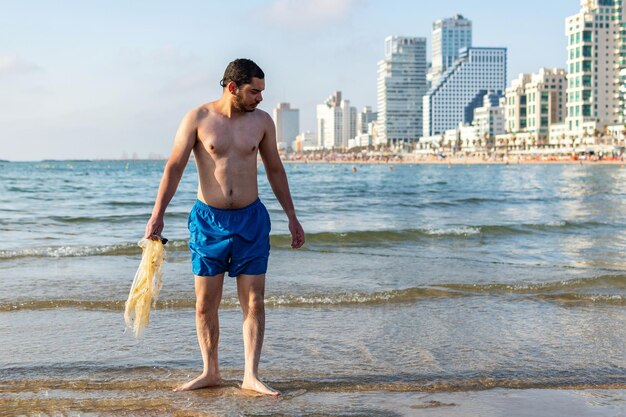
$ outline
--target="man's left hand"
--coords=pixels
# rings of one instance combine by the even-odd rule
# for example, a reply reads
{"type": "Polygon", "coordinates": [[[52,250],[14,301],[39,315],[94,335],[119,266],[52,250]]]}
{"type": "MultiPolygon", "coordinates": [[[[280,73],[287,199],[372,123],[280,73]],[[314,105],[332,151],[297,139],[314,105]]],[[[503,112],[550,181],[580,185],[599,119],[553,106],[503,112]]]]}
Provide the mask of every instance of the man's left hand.
{"type": "Polygon", "coordinates": [[[297,249],[303,246],[305,242],[305,236],[304,231],[299,221],[295,220],[289,222],[289,228],[292,238],[291,248],[297,249]]]}

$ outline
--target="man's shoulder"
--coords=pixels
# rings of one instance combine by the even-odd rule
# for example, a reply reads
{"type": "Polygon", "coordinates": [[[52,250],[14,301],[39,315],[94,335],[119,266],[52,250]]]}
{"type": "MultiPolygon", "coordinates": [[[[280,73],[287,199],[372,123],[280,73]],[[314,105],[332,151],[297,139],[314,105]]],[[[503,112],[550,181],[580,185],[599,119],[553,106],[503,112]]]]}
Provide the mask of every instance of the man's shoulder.
{"type": "Polygon", "coordinates": [[[269,123],[269,122],[273,123],[273,120],[270,114],[263,110],[256,108],[253,114],[258,118],[258,119],[264,123],[269,123]]]}
{"type": "Polygon", "coordinates": [[[190,110],[184,115],[183,120],[186,124],[190,125],[194,125],[196,126],[206,119],[210,117],[215,112],[212,110],[211,103],[207,103],[199,106],[190,110]]]}
{"type": "Polygon", "coordinates": [[[188,114],[191,116],[195,117],[197,119],[205,118],[210,116],[215,113],[214,106],[213,108],[213,103],[205,103],[191,110],[188,114]]]}

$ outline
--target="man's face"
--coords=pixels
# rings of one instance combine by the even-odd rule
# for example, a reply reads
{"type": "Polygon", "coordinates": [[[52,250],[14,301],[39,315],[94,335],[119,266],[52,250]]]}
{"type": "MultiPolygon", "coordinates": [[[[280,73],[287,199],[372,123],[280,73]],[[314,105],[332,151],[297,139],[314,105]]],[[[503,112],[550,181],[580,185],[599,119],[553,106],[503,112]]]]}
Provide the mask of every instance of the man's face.
{"type": "Polygon", "coordinates": [[[253,77],[249,84],[244,84],[238,87],[235,91],[235,108],[240,111],[250,112],[254,111],[261,101],[263,101],[263,90],[265,90],[265,80],[260,78],[253,77]]]}
{"type": "Polygon", "coordinates": [[[236,88],[234,103],[236,109],[245,112],[251,112],[255,110],[259,103],[263,100],[262,93],[265,88],[265,83],[264,79],[253,77],[250,83],[242,85],[236,88]]]}

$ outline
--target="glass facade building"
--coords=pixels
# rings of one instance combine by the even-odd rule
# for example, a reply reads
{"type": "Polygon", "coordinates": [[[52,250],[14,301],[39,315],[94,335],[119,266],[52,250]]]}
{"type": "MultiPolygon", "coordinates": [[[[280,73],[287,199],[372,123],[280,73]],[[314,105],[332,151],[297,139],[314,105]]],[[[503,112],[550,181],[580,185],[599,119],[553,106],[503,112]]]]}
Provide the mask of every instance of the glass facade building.
{"type": "Polygon", "coordinates": [[[422,99],[427,90],[426,73],[427,69],[426,54],[426,38],[390,36],[385,39],[385,58],[378,63],[377,103],[378,109],[378,142],[390,145],[394,145],[417,142],[421,135],[423,114],[422,99]]]}
{"type": "Polygon", "coordinates": [[[462,50],[458,58],[451,67],[446,70],[423,98],[423,136],[427,137],[442,133],[447,130],[456,128],[461,123],[472,123],[474,110],[482,105],[484,96],[490,91],[500,96],[504,94],[506,86],[507,64],[507,48],[492,48],[472,47],[462,50]]]}
{"type": "Polygon", "coordinates": [[[431,56],[432,66],[428,74],[428,80],[434,85],[446,69],[450,67],[458,57],[461,49],[472,47],[472,24],[470,20],[466,19],[461,15],[458,14],[451,18],[437,20],[433,23],[432,38],[432,51],[431,56]]]}

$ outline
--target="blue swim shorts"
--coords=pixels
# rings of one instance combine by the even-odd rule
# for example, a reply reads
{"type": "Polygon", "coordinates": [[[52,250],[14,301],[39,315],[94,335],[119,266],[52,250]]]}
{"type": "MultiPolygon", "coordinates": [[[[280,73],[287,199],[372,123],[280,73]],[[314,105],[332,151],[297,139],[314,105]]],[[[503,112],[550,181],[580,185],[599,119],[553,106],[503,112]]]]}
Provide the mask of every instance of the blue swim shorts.
{"type": "Polygon", "coordinates": [[[213,276],[228,271],[229,277],[235,277],[241,274],[255,275],[266,274],[270,249],[270,241],[269,237],[271,226],[269,213],[261,201],[258,199],[250,205],[240,209],[217,209],[197,200],[188,217],[188,226],[190,233],[189,247],[192,255],[192,272],[198,276],[213,276]]]}

